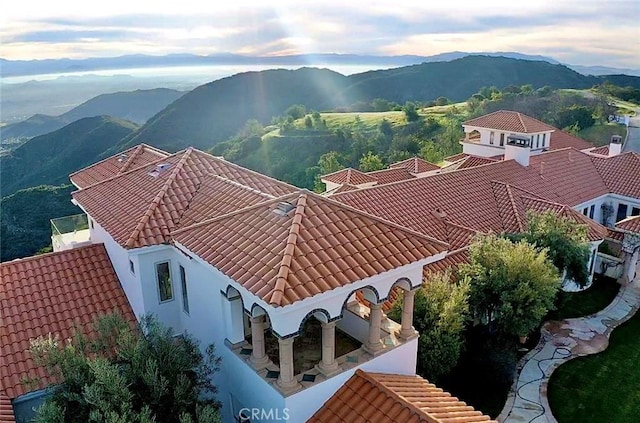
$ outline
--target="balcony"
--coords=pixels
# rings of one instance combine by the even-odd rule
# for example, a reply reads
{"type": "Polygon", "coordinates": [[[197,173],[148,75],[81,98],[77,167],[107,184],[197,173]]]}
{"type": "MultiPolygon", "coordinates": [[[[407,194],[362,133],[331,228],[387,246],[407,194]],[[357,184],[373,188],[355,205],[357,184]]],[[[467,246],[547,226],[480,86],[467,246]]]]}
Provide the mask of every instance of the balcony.
{"type": "Polygon", "coordinates": [[[51,219],[51,235],[53,251],[62,251],[90,244],[90,232],[88,222],[88,218],[86,214],[79,214],[53,219],[51,219]]]}

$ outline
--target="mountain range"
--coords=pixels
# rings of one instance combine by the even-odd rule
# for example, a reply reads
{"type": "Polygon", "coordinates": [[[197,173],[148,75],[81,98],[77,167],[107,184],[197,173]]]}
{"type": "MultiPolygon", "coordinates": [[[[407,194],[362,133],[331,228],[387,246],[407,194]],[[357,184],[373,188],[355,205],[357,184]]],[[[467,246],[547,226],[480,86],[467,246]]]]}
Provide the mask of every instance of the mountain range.
{"type": "MultiPolygon", "coordinates": [[[[0,59],[0,76],[4,77],[59,73],[82,72],[100,70],[184,66],[229,65],[267,65],[271,66],[284,65],[328,65],[332,64],[386,66],[393,67],[432,62],[449,61],[472,55],[495,56],[527,60],[545,61],[552,64],[559,64],[560,62],[547,56],[526,54],[515,52],[468,52],[454,51],[428,56],[411,55],[385,56],[346,54],[308,54],[273,56],[247,56],[228,53],[210,55],[176,54],[157,56],[139,54],[114,57],[103,57],[79,59],[16,60],[0,59]]],[[[640,69],[624,69],[600,66],[587,66],[566,64],[566,66],[586,75],[623,74],[640,76],[640,69]]]]}

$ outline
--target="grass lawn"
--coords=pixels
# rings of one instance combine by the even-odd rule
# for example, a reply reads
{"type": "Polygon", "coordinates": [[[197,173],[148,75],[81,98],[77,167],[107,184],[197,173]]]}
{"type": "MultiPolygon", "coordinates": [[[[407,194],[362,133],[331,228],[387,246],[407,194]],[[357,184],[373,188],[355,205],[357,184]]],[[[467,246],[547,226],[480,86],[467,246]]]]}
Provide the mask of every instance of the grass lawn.
{"type": "Polygon", "coordinates": [[[558,305],[558,310],[554,310],[548,315],[547,320],[560,320],[570,318],[586,316],[597,312],[605,308],[615,297],[619,291],[620,285],[613,279],[596,275],[593,283],[591,287],[584,291],[572,293],[568,292],[561,292],[558,305]]]}
{"type": "Polygon", "coordinates": [[[601,353],[572,360],[556,369],[549,382],[548,393],[550,404],[554,415],[560,423],[567,422],[606,422],[610,423],[639,422],[640,407],[640,312],[631,319],[612,332],[608,348],[601,353]]]}
{"type": "Polygon", "coordinates": [[[591,142],[598,146],[608,145],[611,139],[611,135],[616,134],[622,136],[623,140],[626,136],[626,126],[614,123],[610,123],[608,124],[598,124],[580,131],[577,135],[581,138],[591,142]]]}

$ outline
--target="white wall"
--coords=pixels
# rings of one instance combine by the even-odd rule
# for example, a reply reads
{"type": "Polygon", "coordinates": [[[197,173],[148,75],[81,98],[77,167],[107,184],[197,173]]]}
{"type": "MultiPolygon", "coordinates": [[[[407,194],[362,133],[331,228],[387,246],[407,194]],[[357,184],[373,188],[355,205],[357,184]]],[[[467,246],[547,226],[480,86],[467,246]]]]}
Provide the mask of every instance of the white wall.
{"type": "Polygon", "coordinates": [[[483,157],[490,157],[503,154],[504,152],[504,148],[494,146],[479,144],[464,142],[462,142],[463,150],[465,154],[473,155],[483,157]]]}
{"type": "Polygon", "coordinates": [[[602,224],[603,215],[601,206],[605,203],[610,203],[613,207],[613,214],[610,219],[611,224],[615,221],[619,204],[627,204],[627,217],[632,215],[633,208],[635,207],[640,209],[640,199],[631,197],[623,196],[616,194],[606,194],[588,201],[578,204],[573,207],[577,212],[583,213],[584,208],[588,208],[593,204],[595,207],[593,220],[602,224]]]}

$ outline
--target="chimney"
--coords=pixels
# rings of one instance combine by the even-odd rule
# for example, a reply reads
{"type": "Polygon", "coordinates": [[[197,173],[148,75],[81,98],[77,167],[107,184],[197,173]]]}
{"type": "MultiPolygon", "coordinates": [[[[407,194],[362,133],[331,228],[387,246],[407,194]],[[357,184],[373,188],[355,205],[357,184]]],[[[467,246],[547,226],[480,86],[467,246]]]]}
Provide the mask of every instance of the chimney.
{"type": "Polygon", "coordinates": [[[622,137],[619,135],[613,135],[612,134],[611,139],[609,146],[609,152],[608,156],[610,157],[618,155],[622,152],[622,137]]]}
{"type": "Polygon", "coordinates": [[[529,166],[530,152],[530,138],[514,135],[509,135],[506,142],[505,149],[504,160],[509,160],[513,159],[521,165],[526,167],[529,166]]]}

